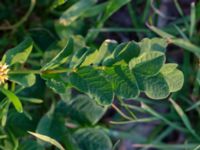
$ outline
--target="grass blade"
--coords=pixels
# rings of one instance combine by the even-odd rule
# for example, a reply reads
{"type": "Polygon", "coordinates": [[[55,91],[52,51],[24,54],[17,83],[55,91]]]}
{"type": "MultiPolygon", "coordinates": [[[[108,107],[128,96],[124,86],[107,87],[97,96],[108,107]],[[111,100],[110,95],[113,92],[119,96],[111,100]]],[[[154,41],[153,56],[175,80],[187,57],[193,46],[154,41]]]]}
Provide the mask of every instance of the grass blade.
{"type": "Polygon", "coordinates": [[[189,120],[187,116],[182,109],[174,100],[170,98],[169,100],[178,114],[185,125],[190,132],[196,139],[200,140],[200,138],[196,133],[192,127],[189,120]]]}
{"type": "Polygon", "coordinates": [[[192,37],[195,29],[196,17],[195,11],[196,13],[195,8],[195,3],[193,3],[195,2],[191,3],[191,9],[190,22],[190,32],[189,33],[191,39],[192,37]]]}
{"type": "Polygon", "coordinates": [[[7,96],[7,98],[11,101],[18,112],[22,113],[23,112],[23,108],[21,103],[18,97],[12,92],[3,88],[0,88],[0,90],[3,94],[7,96]]]}
{"type": "Polygon", "coordinates": [[[187,149],[191,149],[195,148],[198,144],[133,144],[132,146],[135,148],[139,148],[144,147],[153,148],[165,150],[170,150],[168,149],[173,150],[180,150],[187,149]]]}
{"type": "Polygon", "coordinates": [[[150,107],[142,102],[141,105],[142,108],[152,115],[161,120],[162,120],[167,124],[174,128],[182,131],[186,131],[185,128],[182,127],[172,122],[158,113],[155,111],[150,107]]]}
{"type": "Polygon", "coordinates": [[[199,150],[200,149],[200,145],[199,145],[192,150],[199,150]]]}
{"type": "Polygon", "coordinates": [[[154,26],[148,25],[149,28],[154,32],[160,36],[164,38],[167,38],[169,40],[169,44],[173,44],[182,48],[188,51],[193,53],[198,57],[200,57],[200,47],[197,46],[186,40],[180,38],[176,38],[172,35],[165,32],[159,29],[154,26]]]}
{"type": "Polygon", "coordinates": [[[188,108],[187,107],[186,111],[190,111],[194,109],[195,109],[200,106],[200,100],[198,101],[188,108]]]}
{"type": "Polygon", "coordinates": [[[65,148],[63,148],[63,146],[55,140],[47,136],[40,134],[28,131],[28,133],[36,137],[36,138],[40,138],[39,139],[49,143],[55,146],[60,150],[65,150],[65,148]]]}
{"type": "Polygon", "coordinates": [[[146,123],[159,120],[159,119],[155,117],[150,117],[152,118],[142,118],[128,121],[110,121],[111,124],[123,124],[136,123],[146,123]]]}

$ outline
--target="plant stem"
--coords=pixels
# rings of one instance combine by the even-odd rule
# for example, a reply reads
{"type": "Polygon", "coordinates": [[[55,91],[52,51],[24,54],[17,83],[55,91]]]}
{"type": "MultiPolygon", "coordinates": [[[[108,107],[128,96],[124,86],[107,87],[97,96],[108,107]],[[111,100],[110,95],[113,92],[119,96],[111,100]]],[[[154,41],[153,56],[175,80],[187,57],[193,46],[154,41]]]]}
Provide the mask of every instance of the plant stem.
{"type": "MultiPolygon", "coordinates": [[[[29,73],[36,74],[53,74],[66,73],[75,72],[76,70],[76,68],[64,68],[66,69],[51,70],[12,70],[7,73],[10,74],[31,74],[29,73]]],[[[94,69],[100,70],[104,70],[105,68],[106,67],[97,66],[93,68],[96,68],[94,69]]]]}
{"type": "Polygon", "coordinates": [[[65,69],[55,70],[49,70],[41,71],[42,74],[56,74],[63,73],[72,72],[72,70],[70,67],[69,69],[65,69]]]}
{"type": "Polygon", "coordinates": [[[9,71],[8,74],[27,74],[31,73],[36,74],[41,74],[41,70],[15,70],[13,71],[9,71]]]}
{"type": "Polygon", "coordinates": [[[154,117],[150,117],[148,118],[142,118],[134,120],[124,121],[110,121],[111,124],[119,124],[117,125],[121,124],[125,124],[136,123],[146,123],[159,120],[158,118],[154,117]]]}
{"type": "MultiPolygon", "coordinates": [[[[133,119],[137,119],[137,118],[133,112],[125,105],[124,105],[125,109],[126,109],[133,119]]],[[[118,99],[121,105],[122,105],[125,104],[121,98],[119,96],[118,99]]]]}
{"type": "Polygon", "coordinates": [[[111,106],[124,118],[128,120],[134,120],[128,116],[121,111],[118,107],[113,104],[111,106]]]}
{"type": "Polygon", "coordinates": [[[9,74],[27,74],[31,73],[36,74],[56,74],[63,73],[72,72],[72,69],[62,69],[58,70],[44,70],[46,71],[38,70],[20,70],[10,71],[9,74]]]}

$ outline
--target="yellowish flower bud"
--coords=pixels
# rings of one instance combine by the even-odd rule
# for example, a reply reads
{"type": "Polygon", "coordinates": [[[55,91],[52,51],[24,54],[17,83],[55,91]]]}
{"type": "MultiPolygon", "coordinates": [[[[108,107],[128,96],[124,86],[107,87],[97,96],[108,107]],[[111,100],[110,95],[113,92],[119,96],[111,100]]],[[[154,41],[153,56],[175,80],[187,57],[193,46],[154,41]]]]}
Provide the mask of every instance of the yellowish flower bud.
{"type": "Polygon", "coordinates": [[[4,83],[5,83],[6,80],[8,80],[8,71],[9,73],[8,65],[6,64],[4,64],[0,62],[0,85],[4,83]]]}

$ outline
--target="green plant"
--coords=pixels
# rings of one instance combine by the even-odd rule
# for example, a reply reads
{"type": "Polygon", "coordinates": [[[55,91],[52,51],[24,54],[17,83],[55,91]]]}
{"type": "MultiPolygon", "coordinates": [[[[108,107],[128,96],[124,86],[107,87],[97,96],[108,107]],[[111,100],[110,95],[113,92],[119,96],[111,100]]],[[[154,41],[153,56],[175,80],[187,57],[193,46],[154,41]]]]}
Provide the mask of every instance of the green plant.
{"type": "MultiPolygon", "coordinates": [[[[11,103],[19,113],[23,113],[22,100],[25,100],[37,103],[37,99],[21,97],[18,93],[22,90],[35,84],[36,79],[35,75],[39,75],[45,81],[47,86],[53,90],[56,94],[60,95],[61,101],[52,103],[52,107],[46,115],[42,117],[37,127],[36,132],[53,138],[60,142],[69,149],[78,149],[77,145],[82,149],[96,149],[102,150],[111,149],[112,145],[110,140],[101,127],[92,127],[98,122],[109,107],[113,105],[113,99],[128,99],[137,98],[141,92],[145,93],[149,98],[156,99],[164,99],[168,97],[170,93],[180,90],[183,84],[183,73],[177,69],[177,64],[171,63],[165,64],[165,53],[168,40],[159,38],[148,39],[144,39],[140,42],[131,41],[118,44],[115,40],[105,40],[102,44],[99,49],[94,49],[87,47],[83,47],[79,49],[74,47],[73,39],[69,39],[63,49],[53,58],[44,63],[39,70],[29,70],[24,65],[32,51],[33,45],[32,39],[28,37],[16,47],[9,50],[5,53],[0,64],[5,64],[9,66],[9,71],[5,70],[9,77],[3,80],[10,80],[10,84],[3,84],[0,90],[6,97],[2,102],[1,124],[5,127],[7,112],[11,103]],[[80,129],[73,131],[73,136],[77,143],[75,147],[72,143],[66,142],[66,138],[69,138],[68,129],[64,127],[64,119],[65,115],[69,115],[71,120],[76,122],[79,127],[89,125],[86,129],[80,129]],[[74,95],[70,92],[76,90],[79,94],[74,95]],[[67,147],[71,145],[71,148],[67,147]],[[97,143],[98,147],[95,146],[97,143]]],[[[134,117],[125,117],[129,120],[134,120],[134,117]]],[[[35,135],[44,140],[45,137],[35,135]]],[[[51,139],[46,138],[49,143],[51,139]]]]}

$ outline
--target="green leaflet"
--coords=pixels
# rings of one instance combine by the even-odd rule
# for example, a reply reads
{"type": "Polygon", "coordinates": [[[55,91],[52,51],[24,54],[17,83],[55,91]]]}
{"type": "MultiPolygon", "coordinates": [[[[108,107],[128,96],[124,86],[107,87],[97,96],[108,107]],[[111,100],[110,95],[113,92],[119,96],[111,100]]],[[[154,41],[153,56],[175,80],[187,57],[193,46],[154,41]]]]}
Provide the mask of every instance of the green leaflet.
{"type": "Polygon", "coordinates": [[[116,95],[117,95],[123,98],[133,98],[138,96],[140,92],[138,88],[138,86],[135,78],[133,74],[131,74],[131,72],[127,66],[114,66],[116,67],[108,68],[105,71],[105,75],[112,84],[116,95]]]}
{"type": "Polygon", "coordinates": [[[20,85],[25,87],[29,87],[33,86],[36,81],[36,78],[34,74],[10,74],[9,76],[9,80],[10,80],[20,85]]]}
{"type": "MultiPolygon", "coordinates": [[[[54,112],[54,106],[52,106],[50,110],[41,118],[37,126],[36,132],[39,134],[48,136],[46,137],[48,138],[42,136],[35,136],[38,138],[46,142],[48,142],[52,144],[55,145],[57,142],[61,142],[63,143],[63,145],[71,150],[79,150],[72,137],[70,133],[66,127],[65,125],[65,121],[63,117],[59,114],[54,112]],[[56,143],[53,140],[53,143],[50,142],[52,141],[51,139],[57,140],[56,141],[56,143]],[[48,137],[49,137],[51,138],[49,139],[48,137]]],[[[42,145],[46,145],[44,143],[40,141],[41,146],[42,145]]]]}
{"type": "Polygon", "coordinates": [[[163,74],[166,81],[169,87],[170,91],[171,92],[175,92],[181,89],[183,85],[184,81],[184,76],[182,72],[180,70],[176,69],[177,65],[175,64],[166,64],[162,67],[161,72],[163,74]]]}
{"type": "Polygon", "coordinates": [[[92,65],[95,59],[97,59],[97,57],[99,54],[99,52],[97,50],[93,52],[88,54],[87,56],[82,63],[81,66],[85,66],[92,65]]]}
{"type": "Polygon", "coordinates": [[[163,99],[167,97],[170,93],[171,92],[175,92],[181,89],[183,85],[184,80],[183,73],[177,69],[176,70],[177,65],[175,64],[169,63],[171,64],[165,64],[161,69],[158,74],[151,76],[150,77],[135,73],[138,85],[140,90],[144,91],[146,95],[150,98],[155,99],[163,99]]]}
{"type": "Polygon", "coordinates": [[[122,43],[117,46],[116,47],[111,55],[110,55],[104,59],[103,64],[103,65],[108,66],[110,66],[119,61],[123,60],[128,63],[131,59],[138,56],[140,52],[140,49],[137,43],[133,41],[129,42],[126,42],[122,43]]]}
{"type": "Polygon", "coordinates": [[[113,99],[113,91],[111,83],[110,83],[96,70],[92,67],[88,67],[90,66],[86,67],[79,68],[78,71],[74,72],[70,75],[70,81],[73,86],[79,90],[86,93],[93,99],[97,101],[97,103],[101,104],[102,105],[109,105],[112,103],[113,99]]]}
{"type": "Polygon", "coordinates": [[[13,104],[16,110],[21,113],[23,112],[23,108],[21,103],[18,97],[12,92],[6,89],[2,88],[0,88],[0,90],[5,96],[6,94],[6,96],[13,104]]]}
{"type": "MultiPolygon", "coordinates": [[[[33,120],[32,116],[27,116],[27,112],[25,110],[24,113],[19,113],[14,110],[15,109],[10,109],[7,117],[6,126],[8,126],[14,129],[13,131],[12,129],[13,134],[18,135],[23,135],[27,134],[27,130],[29,130],[35,128],[35,124],[33,120]]],[[[21,98],[20,99],[21,101],[21,98]]]]}
{"type": "Polygon", "coordinates": [[[33,150],[45,150],[45,148],[37,143],[36,141],[30,140],[27,140],[23,141],[21,144],[20,142],[19,149],[20,150],[28,150],[26,149],[33,150]]]}
{"type": "Polygon", "coordinates": [[[93,100],[89,97],[85,95],[78,95],[78,96],[70,100],[65,102],[66,103],[60,103],[62,104],[61,108],[62,107],[66,110],[64,110],[68,117],[69,115],[73,121],[74,120],[75,120],[82,124],[91,124],[93,125],[97,123],[104,114],[107,109],[106,107],[103,107],[99,105],[93,100]]]}
{"type": "Polygon", "coordinates": [[[66,62],[69,55],[72,54],[73,50],[73,40],[71,39],[69,39],[66,45],[63,50],[58,53],[52,60],[42,67],[42,69],[43,71],[48,69],[52,69],[57,67],[66,62]]]}
{"type": "Polygon", "coordinates": [[[65,85],[67,84],[63,83],[64,82],[59,80],[61,79],[50,79],[46,81],[46,85],[50,88],[56,93],[57,93],[61,94],[67,92],[65,91],[67,86],[65,85]]]}
{"type": "Polygon", "coordinates": [[[165,52],[166,50],[167,44],[168,46],[167,39],[157,38],[147,39],[149,38],[144,38],[143,40],[139,42],[140,47],[141,49],[141,53],[146,52],[152,51],[156,51],[165,52]]]}
{"type": "Polygon", "coordinates": [[[85,47],[81,49],[74,54],[71,60],[70,65],[71,68],[76,68],[80,66],[83,62],[90,51],[90,49],[85,47]]]}
{"type": "Polygon", "coordinates": [[[7,64],[12,65],[16,63],[21,63],[21,64],[25,63],[28,57],[32,50],[33,44],[32,39],[29,37],[28,36],[25,40],[15,47],[7,51],[4,55],[2,59],[2,61],[6,63],[7,64]]]}
{"type": "Polygon", "coordinates": [[[170,90],[168,85],[165,79],[162,74],[161,75],[160,73],[156,75],[148,78],[144,81],[144,91],[146,95],[150,98],[155,99],[163,99],[167,97],[170,93],[170,90]]]}
{"type": "Polygon", "coordinates": [[[54,92],[60,94],[64,94],[66,92],[67,86],[68,85],[66,81],[64,80],[66,79],[65,75],[61,74],[44,74],[41,76],[46,82],[46,86],[53,90],[54,92]]]}
{"type": "Polygon", "coordinates": [[[158,73],[161,68],[163,65],[165,61],[165,57],[164,53],[152,51],[153,52],[149,52],[141,54],[139,57],[135,58],[134,58],[129,62],[129,66],[133,73],[136,73],[147,76],[152,76],[158,73]]]}
{"type": "Polygon", "coordinates": [[[117,45],[119,46],[115,48],[117,49],[115,49],[113,54],[115,59],[117,59],[119,62],[119,60],[123,60],[128,63],[131,59],[138,56],[140,52],[140,49],[138,45],[135,41],[130,41],[132,42],[127,42],[117,45]]]}
{"type": "Polygon", "coordinates": [[[99,65],[104,59],[108,54],[112,53],[117,44],[118,43],[114,40],[108,40],[108,39],[104,41],[100,47],[98,51],[98,53],[96,57],[97,58],[95,58],[93,63],[96,65],[99,65]]]}
{"type": "Polygon", "coordinates": [[[84,128],[77,130],[74,134],[74,136],[78,144],[81,149],[82,150],[111,150],[112,148],[112,143],[110,139],[106,134],[103,129],[93,128],[84,128]]]}
{"type": "Polygon", "coordinates": [[[105,40],[101,45],[99,49],[93,52],[87,56],[86,57],[84,61],[83,62],[82,66],[91,65],[100,65],[104,60],[106,56],[112,53],[117,44],[117,42],[113,40],[105,40]]]}
{"type": "Polygon", "coordinates": [[[51,78],[46,80],[46,85],[50,88],[55,92],[61,94],[66,92],[67,84],[64,82],[62,81],[64,80],[59,77],[54,77],[56,78],[51,78]]]}
{"type": "Polygon", "coordinates": [[[61,140],[60,136],[58,135],[61,134],[63,132],[63,128],[61,123],[63,123],[63,120],[62,119],[58,119],[58,117],[55,117],[54,112],[54,106],[55,105],[51,106],[50,110],[44,115],[43,116],[40,120],[37,126],[36,131],[38,133],[46,135],[51,137],[59,141],[61,140]],[[57,125],[61,126],[58,128],[60,129],[56,131],[55,126],[59,126],[57,125]]]}

